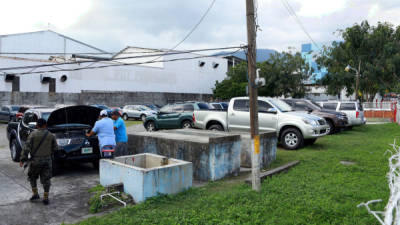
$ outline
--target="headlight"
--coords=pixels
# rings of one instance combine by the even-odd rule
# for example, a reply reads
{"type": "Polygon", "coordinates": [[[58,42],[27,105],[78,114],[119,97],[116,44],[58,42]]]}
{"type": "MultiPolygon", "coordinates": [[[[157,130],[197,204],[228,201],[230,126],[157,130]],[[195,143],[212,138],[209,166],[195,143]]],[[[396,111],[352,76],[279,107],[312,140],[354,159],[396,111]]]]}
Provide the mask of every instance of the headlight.
{"type": "Polygon", "coordinates": [[[316,126],[318,125],[318,122],[315,120],[308,119],[306,118],[301,119],[303,120],[303,122],[309,125],[316,126]]]}
{"type": "Polygon", "coordinates": [[[60,146],[65,146],[70,144],[71,140],[72,139],[57,139],[57,144],[60,146]]]}

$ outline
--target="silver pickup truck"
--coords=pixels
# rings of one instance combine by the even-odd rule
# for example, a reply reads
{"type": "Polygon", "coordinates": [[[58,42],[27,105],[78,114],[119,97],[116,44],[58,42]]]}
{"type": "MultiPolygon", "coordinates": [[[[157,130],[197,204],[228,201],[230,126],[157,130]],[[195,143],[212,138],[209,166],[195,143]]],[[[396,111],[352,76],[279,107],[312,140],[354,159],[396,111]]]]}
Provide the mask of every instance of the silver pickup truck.
{"type": "MultiPolygon", "coordinates": [[[[259,132],[272,131],[277,131],[279,140],[285,149],[292,150],[300,148],[305,144],[313,144],[317,138],[326,135],[329,127],[324,119],[317,116],[305,113],[294,112],[290,106],[281,100],[263,97],[258,97],[259,124],[259,132]]],[[[210,110],[198,111],[194,111],[193,115],[194,127],[201,129],[224,131],[250,131],[249,101],[249,97],[239,97],[231,99],[227,111],[210,110]]]]}

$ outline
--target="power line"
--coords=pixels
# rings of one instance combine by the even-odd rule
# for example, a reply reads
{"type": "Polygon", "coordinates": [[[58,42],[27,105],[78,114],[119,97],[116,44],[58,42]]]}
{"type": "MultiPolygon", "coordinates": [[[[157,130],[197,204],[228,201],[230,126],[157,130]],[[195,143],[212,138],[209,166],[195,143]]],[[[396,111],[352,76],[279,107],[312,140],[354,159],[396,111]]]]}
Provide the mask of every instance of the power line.
{"type": "MultiPolygon", "coordinates": [[[[213,0],[205,12],[199,20],[195,25],[187,34],[183,39],[170,49],[165,52],[169,53],[171,51],[175,50],[178,46],[184,42],[197,28],[202,22],[204,19],[208,14],[211,9],[214,5],[216,1],[217,0],[213,0]]],[[[158,60],[161,56],[155,59],[153,60],[158,60]]]]}
{"type": "MultiPolygon", "coordinates": [[[[95,69],[112,67],[125,66],[139,65],[156,63],[161,62],[171,62],[178,61],[196,59],[201,58],[216,57],[214,56],[198,56],[194,57],[178,58],[166,60],[150,61],[145,62],[129,63],[123,63],[110,65],[106,65],[91,67],[85,66],[87,67],[68,69],[64,69],[52,70],[40,71],[30,72],[32,71],[26,72],[8,73],[6,74],[15,75],[21,75],[32,74],[45,73],[62,72],[75,71],[91,69],[95,69]]],[[[242,49],[238,49],[228,54],[234,54],[242,49]]]]}
{"type": "Polygon", "coordinates": [[[303,31],[308,37],[316,47],[320,49],[319,45],[317,44],[308,32],[298,16],[291,6],[287,0],[281,0],[281,2],[284,6],[288,12],[290,16],[292,16],[298,24],[303,31]]]}
{"type": "MultiPolygon", "coordinates": [[[[123,57],[114,58],[106,59],[88,60],[84,61],[66,62],[62,63],[57,63],[43,64],[27,66],[13,67],[4,68],[0,68],[0,71],[13,70],[26,69],[35,68],[46,67],[64,65],[79,64],[83,63],[100,62],[114,61],[118,60],[129,59],[143,58],[156,57],[160,58],[162,56],[175,55],[191,53],[200,52],[231,49],[239,49],[244,48],[241,46],[237,46],[233,47],[211,48],[206,49],[202,49],[183,51],[177,51],[168,53],[156,54],[151,54],[135,56],[123,57]]],[[[205,57],[204,55],[201,57],[205,57]]]]}

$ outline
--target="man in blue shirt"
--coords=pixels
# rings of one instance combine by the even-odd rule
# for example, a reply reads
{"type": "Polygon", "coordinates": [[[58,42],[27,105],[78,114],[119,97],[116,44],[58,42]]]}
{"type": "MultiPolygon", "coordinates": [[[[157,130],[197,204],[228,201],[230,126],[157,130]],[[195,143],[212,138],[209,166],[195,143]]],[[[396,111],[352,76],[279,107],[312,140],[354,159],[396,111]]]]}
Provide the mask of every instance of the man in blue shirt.
{"type": "Polygon", "coordinates": [[[112,118],[114,121],[114,127],[116,143],[115,156],[120,156],[127,155],[129,154],[128,150],[127,139],[126,127],[124,122],[120,116],[121,116],[117,109],[116,110],[112,112],[112,118]]]}
{"type": "Polygon", "coordinates": [[[100,120],[98,120],[93,128],[86,136],[89,137],[95,134],[97,134],[99,142],[100,149],[101,151],[106,150],[110,150],[114,149],[116,145],[115,138],[113,121],[108,117],[108,114],[106,110],[102,110],[100,113],[100,120]]]}

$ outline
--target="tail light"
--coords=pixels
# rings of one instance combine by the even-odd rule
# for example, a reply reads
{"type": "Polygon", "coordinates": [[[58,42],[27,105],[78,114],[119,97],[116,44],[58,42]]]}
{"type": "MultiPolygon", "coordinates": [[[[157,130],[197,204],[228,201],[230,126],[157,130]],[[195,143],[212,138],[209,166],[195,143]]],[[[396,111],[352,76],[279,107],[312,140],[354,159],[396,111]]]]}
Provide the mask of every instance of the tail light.
{"type": "Polygon", "coordinates": [[[196,121],[195,119],[195,115],[194,112],[192,118],[194,124],[196,121]]]}
{"type": "Polygon", "coordinates": [[[358,111],[356,111],[356,118],[360,118],[359,117],[360,112],[358,111]]]}
{"type": "Polygon", "coordinates": [[[23,113],[17,113],[16,116],[17,118],[21,118],[23,115],[23,113]]]}

